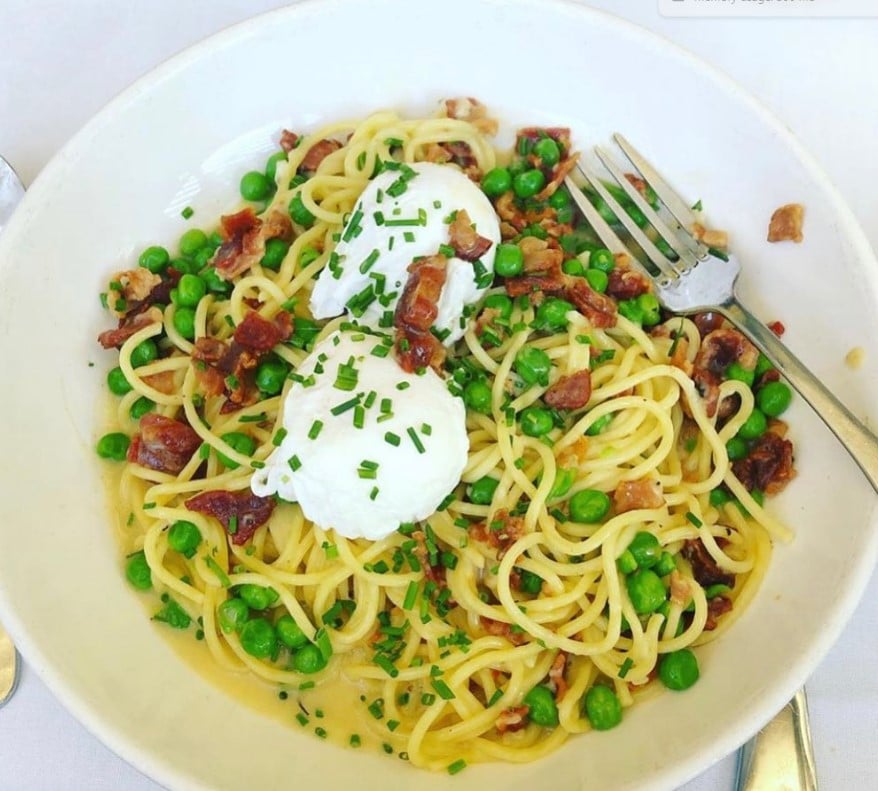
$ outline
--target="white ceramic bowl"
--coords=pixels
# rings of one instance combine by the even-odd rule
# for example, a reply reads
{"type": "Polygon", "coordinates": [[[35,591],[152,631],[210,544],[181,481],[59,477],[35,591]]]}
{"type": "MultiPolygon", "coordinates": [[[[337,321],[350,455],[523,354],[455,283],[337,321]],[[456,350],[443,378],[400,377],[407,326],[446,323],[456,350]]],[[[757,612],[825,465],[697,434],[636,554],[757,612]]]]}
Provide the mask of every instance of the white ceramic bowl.
{"type": "MultiPolygon", "coordinates": [[[[235,27],[173,59],[121,95],[78,134],[41,174],[0,240],[0,345],[4,450],[0,457],[0,615],[30,663],[70,709],[108,745],[144,772],[174,789],[377,788],[446,788],[448,777],[417,772],[398,760],[341,750],[249,710],[199,677],[171,651],[123,580],[93,445],[109,356],[94,341],[106,322],[96,296],[108,274],[154,240],[172,244],[184,227],[178,212],[189,203],[206,222],[234,203],[238,177],[265,157],[282,126],[301,128],[383,107],[425,109],[446,96],[477,95],[508,123],[569,124],[580,144],[606,140],[611,130],[622,130],[694,200],[700,197],[715,224],[728,228],[745,267],[742,294],[766,320],[782,319],[789,345],[860,415],[873,414],[878,370],[873,354],[855,377],[842,363],[846,350],[878,335],[875,261],[856,223],[817,167],[783,127],[728,80],[651,34],[573,3],[526,0],[444,0],[433,2],[326,0],[296,5],[235,27]],[[805,243],[771,246],[763,241],[772,209],[791,200],[806,204],[805,243]]],[[[779,708],[823,656],[849,616],[873,566],[877,545],[871,490],[819,421],[800,404],[790,412],[799,476],[774,506],[798,533],[793,545],[778,547],[758,600],[728,634],[703,653],[701,681],[686,694],[666,694],[633,709],[620,729],[575,739],[537,766],[474,766],[453,780],[456,788],[532,789],[550,776],[556,789],[667,788],[683,782],[742,743],[779,708]]]]}

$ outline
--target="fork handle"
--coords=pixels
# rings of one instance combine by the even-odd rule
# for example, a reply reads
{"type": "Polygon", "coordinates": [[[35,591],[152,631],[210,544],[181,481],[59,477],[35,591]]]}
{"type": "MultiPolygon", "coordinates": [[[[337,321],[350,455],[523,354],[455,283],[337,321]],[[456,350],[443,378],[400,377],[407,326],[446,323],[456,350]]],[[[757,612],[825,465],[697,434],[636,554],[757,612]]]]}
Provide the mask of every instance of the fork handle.
{"type": "Polygon", "coordinates": [[[715,308],[740,329],[775,366],[788,382],[814,410],[845,448],[860,468],[874,489],[878,493],[878,437],[869,429],[839,400],[818,379],[778,338],[775,334],[737,300],[733,298],[715,308]]]}

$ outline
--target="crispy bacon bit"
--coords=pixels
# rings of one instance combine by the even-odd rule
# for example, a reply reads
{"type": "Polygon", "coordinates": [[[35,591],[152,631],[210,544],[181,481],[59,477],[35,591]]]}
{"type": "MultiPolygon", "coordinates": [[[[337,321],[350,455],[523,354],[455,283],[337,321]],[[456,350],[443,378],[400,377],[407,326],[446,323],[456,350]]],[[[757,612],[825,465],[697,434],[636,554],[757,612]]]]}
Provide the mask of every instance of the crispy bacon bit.
{"type": "Polygon", "coordinates": [[[226,530],[233,544],[240,545],[246,543],[260,526],[266,523],[272,514],[275,504],[273,499],[256,496],[247,490],[236,492],[220,490],[209,490],[185,501],[187,509],[212,516],[218,520],[226,530]]]}
{"type": "Polygon", "coordinates": [[[704,628],[705,631],[711,631],[715,629],[718,624],[719,617],[733,609],[733,604],[732,600],[724,596],[715,596],[708,601],[708,613],[704,628]]]}
{"type": "Polygon", "coordinates": [[[770,330],[778,337],[782,337],[786,329],[784,324],[780,321],[773,321],[767,325],[770,330]]]}
{"type": "Polygon", "coordinates": [[[299,140],[299,136],[290,130],[284,129],[281,134],[279,144],[282,150],[288,153],[294,149],[297,145],[299,140]]]}
{"type": "Polygon", "coordinates": [[[514,645],[523,645],[527,640],[526,635],[521,631],[517,629],[513,629],[513,625],[509,623],[492,619],[484,616],[480,616],[480,622],[484,630],[490,635],[503,637],[507,639],[514,645]]]}
{"type": "Polygon", "coordinates": [[[143,377],[143,382],[154,389],[165,394],[172,394],[176,392],[176,373],[172,370],[168,370],[143,377]]]}
{"type": "Polygon", "coordinates": [[[567,156],[554,166],[552,170],[551,177],[541,191],[534,196],[536,201],[545,201],[554,194],[561,185],[568,174],[572,171],[576,164],[578,158],[578,154],[574,154],[567,156]]]}
{"type": "Polygon", "coordinates": [[[436,584],[441,588],[446,587],[446,571],[445,567],[438,563],[435,566],[430,563],[429,552],[426,545],[426,536],[423,531],[418,530],[412,533],[412,537],[415,541],[414,553],[420,562],[424,570],[425,577],[436,584]]]}
{"type": "Polygon", "coordinates": [[[689,561],[692,568],[694,579],[704,588],[717,584],[723,584],[734,588],[735,580],[735,575],[720,568],[700,539],[689,539],[684,544],[681,553],[685,559],[689,561]]]}
{"type": "Polygon", "coordinates": [[[790,240],[799,243],[804,239],[802,231],[803,225],[804,207],[800,204],[786,204],[775,210],[770,220],[767,238],[769,242],[774,242],[790,240]]]}
{"type": "Polygon", "coordinates": [[[469,535],[475,540],[480,541],[498,549],[498,557],[502,557],[511,545],[524,535],[524,519],[519,516],[511,516],[506,509],[501,509],[495,513],[490,522],[483,522],[472,524],[469,528],[469,535]]]}
{"type": "Polygon", "coordinates": [[[162,312],[156,307],[152,307],[141,313],[130,315],[121,320],[117,328],[99,333],[98,341],[104,349],[120,348],[126,340],[139,331],[148,326],[162,322],[162,312]]]}
{"type": "Polygon", "coordinates": [[[477,100],[471,97],[445,99],[445,109],[447,117],[466,121],[470,123],[483,134],[491,136],[496,135],[498,128],[498,121],[487,116],[487,108],[477,100]]]}
{"type": "Polygon", "coordinates": [[[617,310],[616,303],[610,298],[592,289],[585,278],[574,277],[567,281],[571,284],[565,291],[566,296],[589,321],[595,328],[605,328],[612,327],[616,324],[617,310]]]}
{"type": "Polygon", "coordinates": [[[440,143],[440,147],[444,149],[450,156],[450,161],[459,166],[470,179],[477,181],[481,179],[482,174],[478,164],[478,161],[469,144],[462,141],[455,141],[440,143]]]}
{"type": "Polygon", "coordinates": [[[684,607],[688,604],[692,596],[692,592],[689,580],[676,570],[670,573],[670,598],[671,602],[684,607]]]}
{"type": "Polygon", "coordinates": [[[650,281],[646,276],[635,270],[617,266],[609,273],[608,284],[606,293],[618,300],[625,300],[634,298],[650,291],[650,281]]]}
{"type": "Polygon", "coordinates": [[[454,249],[457,257],[467,261],[475,261],[485,254],[490,249],[492,244],[491,240],[481,236],[476,231],[475,226],[465,210],[458,210],[454,219],[449,226],[449,243],[454,249]]]}
{"type": "Polygon", "coordinates": [[[791,442],[769,431],[754,441],[750,448],[747,456],[734,462],[732,466],[734,473],[749,491],[757,489],[769,494],[774,494],[782,490],[795,474],[793,466],[793,447],[791,442]]]}
{"type": "Polygon", "coordinates": [[[206,396],[214,396],[221,395],[225,390],[224,375],[217,366],[227,352],[227,347],[225,343],[217,339],[206,337],[201,337],[196,340],[194,349],[192,353],[196,380],[202,393],[206,396]]]}
{"type": "Polygon", "coordinates": [[[261,231],[264,240],[275,239],[280,239],[286,242],[291,242],[293,238],[293,228],[291,219],[287,213],[279,209],[274,208],[270,211],[266,218],[261,231]]]}
{"type": "Polygon", "coordinates": [[[496,729],[498,733],[502,734],[519,731],[526,727],[528,723],[530,709],[528,705],[522,705],[515,707],[511,707],[504,710],[499,714],[495,724],[496,729]]]}
{"type": "Polygon", "coordinates": [[[555,701],[560,703],[569,688],[564,675],[567,663],[567,654],[563,651],[559,651],[548,673],[549,678],[555,689],[555,701]]]}
{"type": "Polygon", "coordinates": [[[563,251],[557,247],[557,243],[550,245],[549,241],[526,235],[518,244],[523,256],[523,270],[525,274],[532,275],[543,273],[559,273],[564,257],[563,251]]]}
{"type": "Polygon", "coordinates": [[[681,336],[675,340],[675,347],[669,361],[671,365],[680,369],[688,376],[692,377],[693,369],[693,364],[688,358],[688,338],[681,336]]]}
{"type": "Polygon", "coordinates": [[[293,329],[293,324],[290,314],[285,311],[280,311],[271,322],[263,317],[258,313],[254,311],[248,313],[239,325],[235,328],[234,341],[249,350],[255,352],[268,352],[279,343],[286,340],[291,336],[293,329]]]}
{"type": "Polygon", "coordinates": [[[128,461],[158,471],[177,475],[184,467],[201,444],[201,438],[188,424],[151,412],[140,418],[140,433],[135,435],[129,447],[127,457],[128,461]]]}
{"type": "Polygon", "coordinates": [[[342,147],[341,141],[330,139],[322,139],[316,143],[310,148],[300,164],[299,170],[312,173],[316,171],[325,158],[342,147]]]}
{"type": "Polygon", "coordinates": [[[616,513],[622,513],[637,509],[659,508],[665,504],[661,481],[643,478],[635,481],[622,481],[613,493],[613,500],[616,513]]]}
{"type": "Polygon", "coordinates": [[[260,260],[264,254],[264,240],[259,233],[262,222],[255,214],[252,208],[247,208],[237,213],[221,217],[222,236],[224,240],[214,256],[213,263],[218,275],[224,279],[229,280],[245,271],[260,260]]]}
{"type": "Polygon", "coordinates": [[[693,237],[708,247],[718,250],[727,250],[729,242],[728,232],[724,230],[714,229],[708,229],[700,223],[697,222],[692,225],[691,230],[693,237]]]}
{"type": "Polygon", "coordinates": [[[720,328],[708,333],[704,338],[694,361],[692,379],[704,401],[707,415],[712,418],[716,413],[718,402],[718,392],[721,376],[732,362],[737,362],[747,370],[753,370],[758,360],[758,350],[740,331],[730,328],[720,328]]]}
{"type": "Polygon", "coordinates": [[[112,278],[112,282],[118,283],[121,287],[121,291],[110,291],[109,307],[118,317],[129,313],[132,303],[138,303],[146,300],[154,288],[158,286],[162,281],[160,276],[143,267],[137,267],[135,269],[119,272],[112,278]],[[114,297],[118,293],[125,301],[124,309],[117,310],[114,303],[114,297]]]}
{"type": "Polygon", "coordinates": [[[576,439],[573,443],[562,450],[557,457],[557,465],[561,468],[582,465],[587,458],[588,446],[588,437],[584,435],[576,439]]]}
{"type": "Polygon", "coordinates": [[[648,199],[648,190],[646,182],[643,179],[632,173],[625,173],[624,175],[626,179],[643,197],[648,199]]]}
{"type": "Polygon", "coordinates": [[[568,375],[562,376],[558,381],[548,388],[543,397],[546,404],[551,407],[562,409],[579,409],[586,405],[591,395],[591,371],[587,368],[568,375]]]}
{"type": "Polygon", "coordinates": [[[411,373],[420,368],[440,365],[444,356],[444,348],[430,330],[438,314],[438,301],[447,276],[447,260],[444,255],[438,254],[433,256],[416,259],[408,268],[410,274],[396,308],[394,316],[394,325],[397,329],[396,336],[397,357],[402,369],[411,373]]]}

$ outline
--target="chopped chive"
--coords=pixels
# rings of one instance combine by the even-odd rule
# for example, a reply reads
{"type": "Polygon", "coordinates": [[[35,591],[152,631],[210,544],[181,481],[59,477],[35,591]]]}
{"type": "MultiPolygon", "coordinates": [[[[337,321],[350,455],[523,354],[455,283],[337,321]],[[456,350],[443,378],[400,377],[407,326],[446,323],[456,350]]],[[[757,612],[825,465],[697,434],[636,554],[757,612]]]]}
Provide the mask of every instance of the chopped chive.
{"type": "Polygon", "coordinates": [[[618,677],[624,679],[627,675],[634,663],[630,657],[627,657],[622,664],[618,672],[618,677]]]}
{"type": "Polygon", "coordinates": [[[207,566],[214,574],[224,588],[228,588],[231,583],[229,578],[225,571],[219,566],[213,558],[206,554],[205,559],[205,563],[207,566]]]}
{"type": "Polygon", "coordinates": [[[361,209],[357,208],[350,220],[347,227],[342,236],[342,240],[349,243],[353,237],[356,236],[360,227],[360,223],[363,217],[363,213],[361,209]]]}
{"type": "Polygon", "coordinates": [[[433,704],[436,700],[436,696],[431,693],[423,693],[421,696],[421,701],[422,705],[429,706],[433,704]]]}
{"type": "Polygon", "coordinates": [[[303,727],[309,725],[309,719],[304,713],[300,712],[296,715],[296,719],[303,727]]]}
{"type": "Polygon", "coordinates": [[[417,434],[414,428],[410,427],[407,429],[407,433],[410,438],[415,446],[419,454],[423,454],[426,450],[423,444],[417,434]]]}
{"type": "Polygon", "coordinates": [[[357,404],[354,409],[353,424],[355,428],[360,429],[364,428],[365,422],[365,409],[361,404],[357,404]]]}
{"type": "Polygon", "coordinates": [[[424,423],[421,427],[421,433],[427,436],[430,436],[432,432],[432,428],[430,424],[424,423]]]}
{"type": "Polygon", "coordinates": [[[384,438],[387,443],[397,447],[400,445],[401,439],[398,435],[392,432],[385,432],[384,438]]]}
{"type": "Polygon", "coordinates": [[[357,472],[360,479],[373,480],[377,478],[377,471],[373,469],[368,469],[358,468],[357,472]]]}
{"type": "Polygon", "coordinates": [[[703,526],[702,521],[691,512],[687,512],[685,515],[686,518],[690,523],[699,528],[703,526]]]}
{"type": "Polygon", "coordinates": [[[402,382],[397,383],[396,388],[397,390],[402,391],[408,389],[410,386],[410,382],[404,381],[400,381],[402,382]]]}
{"type": "Polygon", "coordinates": [[[431,681],[431,685],[443,700],[453,700],[456,696],[444,681],[438,678],[433,678],[431,681]]]}
{"type": "Polygon", "coordinates": [[[358,396],[347,401],[337,405],[330,410],[331,414],[335,416],[338,416],[351,409],[352,409],[358,405],[360,400],[359,396],[358,396]]]}
{"type": "Polygon", "coordinates": [[[288,433],[286,428],[281,427],[276,433],[273,438],[273,445],[276,447],[280,446],[288,433]]]}
{"type": "Polygon", "coordinates": [[[448,765],[447,770],[450,775],[454,775],[460,772],[467,767],[467,762],[463,759],[459,759],[448,765]]]}
{"type": "Polygon", "coordinates": [[[240,423],[259,423],[267,420],[268,415],[264,412],[253,415],[245,415],[240,417],[239,420],[240,423]]]}
{"type": "Polygon", "coordinates": [[[376,225],[380,225],[384,224],[385,220],[384,214],[380,211],[373,212],[373,218],[376,225]]]}
{"type": "Polygon", "coordinates": [[[384,702],[383,698],[378,698],[370,704],[367,709],[372,716],[376,719],[383,719],[384,715],[384,702]]]}
{"type": "Polygon", "coordinates": [[[366,397],[364,401],[364,407],[367,409],[371,408],[377,398],[377,392],[372,389],[366,397]]]}
{"type": "Polygon", "coordinates": [[[418,591],[418,583],[412,579],[409,584],[403,604],[403,609],[408,610],[412,609],[416,603],[418,591]]]}
{"type": "Polygon", "coordinates": [[[321,420],[317,419],[312,424],[307,435],[309,439],[314,440],[317,438],[321,431],[324,424],[321,420]]]}
{"type": "Polygon", "coordinates": [[[399,671],[390,659],[382,654],[376,654],[373,659],[373,663],[380,667],[386,674],[392,678],[396,678],[399,674],[399,671]]]}
{"type": "Polygon", "coordinates": [[[289,459],[288,464],[292,471],[294,472],[301,468],[302,464],[298,456],[294,455],[289,459]]]}
{"type": "Polygon", "coordinates": [[[372,501],[376,500],[379,494],[379,488],[376,486],[371,489],[369,497],[371,501],[372,501]]]}
{"type": "Polygon", "coordinates": [[[389,414],[392,410],[392,399],[388,398],[382,398],[380,405],[380,412],[383,414],[389,414]]]}
{"type": "Polygon", "coordinates": [[[187,206],[182,209],[181,214],[182,218],[187,220],[191,218],[194,214],[194,210],[191,206],[187,206]]]}
{"type": "Polygon", "coordinates": [[[373,249],[371,253],[367,257],[359,266],[359,270],[361,274],[367,273],[375,263],[377,261],[380,254],[378,249],[373,249]]]}
{"type": "Polygon", "coordinates": [[[316,735],[320,738],[326,738],[327,734],[327,732],[324,728],[320,727],[316,727],[318,728],[315,728],[315,735],[316,735]]]}
{"type": "Polygon", "coordinates": [[[250,463],[250,467],[253,469],[265,469],[266,463],[258,460],[252,460],[250,463]]]}
{"type": "Polygon", "coordinates": [[[349,740],[349,746],[356,748],[361,746],[361,737],[357,734],[352,734],[349,740]]]}
{"type": "Polygon", "coordinates": [[[415,241],[415,237],[414,233],[410,231],[407,231],[403,233],[404,242],[405,241],[408,243],[412,243],[415,241]]]}
{"type": "Polygon", "coordinates": [[[371,355],[381,358],[386,358],[390,351],[390,347],[383,345],[378,344],[371,351],[371,355]]]}

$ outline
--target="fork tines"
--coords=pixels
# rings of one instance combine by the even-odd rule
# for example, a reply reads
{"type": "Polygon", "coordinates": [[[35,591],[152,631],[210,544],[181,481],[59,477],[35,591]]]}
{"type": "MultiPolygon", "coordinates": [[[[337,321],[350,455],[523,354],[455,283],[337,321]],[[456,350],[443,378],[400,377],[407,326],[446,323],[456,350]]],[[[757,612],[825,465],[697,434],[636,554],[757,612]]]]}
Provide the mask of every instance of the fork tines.
{"type": "MultiPolygon", "coordinates": [[[[673,282],[696,266],[708,253],[708,248],[693,237],[689,229],[698,221],[686,204],[638,151],[620,134],[616,133],[613,137],[640,177],[655,193],[670,215],[668,222],[659,214],[623,172],[606,151],[599,147],[594,148],[595,155],[618,186],[640,211],[658,235],[677,257],[673,259],[660,249],[654,240],[632,219],[601,178],[580,162],[576,168],[590,189],[604,201],[633,240],[641,249],[648,262],[647,269],[664,284],[673,282]]],[[[622,240],[568,175],[566,182],[575,202],[601,241],[614,253],[631,252],[622,240]]]]}

